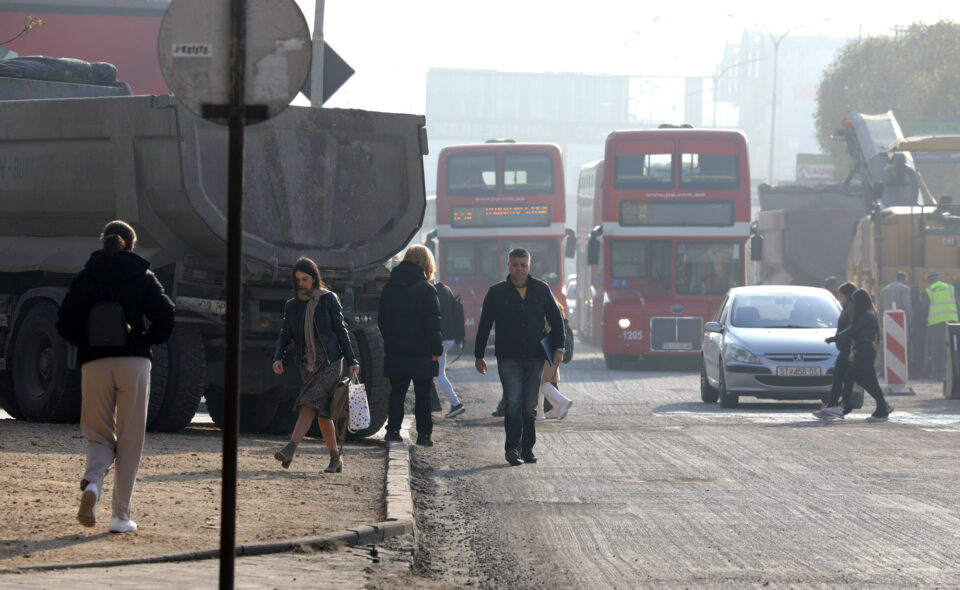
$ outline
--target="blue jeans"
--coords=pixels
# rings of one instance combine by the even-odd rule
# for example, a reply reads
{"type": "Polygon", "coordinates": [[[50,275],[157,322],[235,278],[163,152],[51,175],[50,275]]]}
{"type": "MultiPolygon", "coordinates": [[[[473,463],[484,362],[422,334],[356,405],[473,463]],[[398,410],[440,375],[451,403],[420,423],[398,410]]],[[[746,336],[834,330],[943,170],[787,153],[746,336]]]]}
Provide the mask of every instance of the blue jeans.
{"type": "Polygon", "coordinates": [[[536,409],[544,360],[540,359],[521,359],[497,358],[498,372],[504,392],[505,410],[505,429],[506,435],[505,450],[518,449],[523,453],[531,452],[536,441],[535,428],[536,409]]]}

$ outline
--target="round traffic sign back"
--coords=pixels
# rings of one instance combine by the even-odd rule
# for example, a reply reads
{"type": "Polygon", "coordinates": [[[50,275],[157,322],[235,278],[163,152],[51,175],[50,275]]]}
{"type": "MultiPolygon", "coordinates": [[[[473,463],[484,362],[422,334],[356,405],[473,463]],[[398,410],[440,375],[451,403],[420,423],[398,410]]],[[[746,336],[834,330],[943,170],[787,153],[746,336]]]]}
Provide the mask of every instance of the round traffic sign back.
{"type": "MultiPolygon", "coordinates": [[[[158,45],[158,57],[165,80],[176,96],[190,111],[203,116],[203,105],[227,105],[230,101],[230,57],[231,51],[230,0],[172,0],[160,26],[158,45]]],[[[293,0],[247,0],[244,104],[266,106],[266,117],[272,117],[288,106],[302,88],[310,69],[312,50],[309,29],[301,11],[293,0]]]]}

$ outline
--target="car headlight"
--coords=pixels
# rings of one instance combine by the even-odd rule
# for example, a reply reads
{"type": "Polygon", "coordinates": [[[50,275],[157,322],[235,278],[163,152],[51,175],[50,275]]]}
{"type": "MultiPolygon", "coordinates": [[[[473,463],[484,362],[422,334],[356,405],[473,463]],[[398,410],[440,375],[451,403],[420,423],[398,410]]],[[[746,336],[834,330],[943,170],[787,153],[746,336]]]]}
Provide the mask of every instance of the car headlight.
{"type": "Polygon", "coordinates": [[[762,360],[746,348],[738,344],[729,341],[726,345],[725,355],[724,355],[727,361],[733,361],[750,364],[762,364],[762,360]]]}
{"type": "Polygon", "coordinates": [[[618,324],[621,329],[626,329],[630,327],[631,323],[629,319],[627,318],[621,318],[618,320],[618,324]]]}

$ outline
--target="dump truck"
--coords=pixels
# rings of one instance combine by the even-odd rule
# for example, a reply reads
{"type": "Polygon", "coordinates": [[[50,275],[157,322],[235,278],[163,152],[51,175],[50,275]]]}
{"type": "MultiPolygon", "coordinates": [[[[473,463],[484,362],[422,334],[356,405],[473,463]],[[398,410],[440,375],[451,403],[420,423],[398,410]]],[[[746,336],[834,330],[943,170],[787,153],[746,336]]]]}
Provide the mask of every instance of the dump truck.
{"type": "MultiPolygon", "coordinates": [[[[122,219],[132,223],[138,234],[138,253],[145,257],[177,306],[175,329],[169,343],[154,348],[148,429],[175,432],[191,422],[202,396],[215,423],[222,426],[227,215],[227,129],[196,116],[169,95],[132,95],[128,87],[67,78],[37,79],[0,70],[0,249],[0,405],[15,418],[63,423],[78,420],[80,403],[79,376],[75,352],[54,329],[58,308],[73,276],[99,246],[98,235],[107,220],[122,219]]],[[[292,296],[291,268],[300,255],[316,260],[326,285],[340,296],[366,388],[372,416],[371,425],[357,436],[375,433],[386,420],[389,383],[382,375],[382,339],[376,327],[377,300],[389,273],[382,263],[401,249],[420,230],[425,206],[422,156],[427,153],[425,118],[413,115],[292,106],[274,118],[246,128],[244,195],[241,430],[251,432],[288,433],[297,418],[293,406],[300,383],[294,366],[277,377],[270,369],[285,300],[292,296]]]]}

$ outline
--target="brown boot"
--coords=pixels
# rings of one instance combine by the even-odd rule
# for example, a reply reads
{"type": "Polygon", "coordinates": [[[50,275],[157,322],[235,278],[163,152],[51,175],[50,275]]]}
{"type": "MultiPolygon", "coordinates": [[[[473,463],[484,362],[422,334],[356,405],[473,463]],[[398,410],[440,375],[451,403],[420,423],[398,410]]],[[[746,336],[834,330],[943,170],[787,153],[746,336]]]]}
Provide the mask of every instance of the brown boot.
{"type": "Polygon", "coordinates": [[[291,441],[282,449],[274,454],[275,459],[281,462],[281,466],[285,469],[289,467],[295,455],[297,444],[291,441]]]}
{"type": "Polygon", "coordinates": [[[324,471],[326,473],[338,473],[342,472],[343,464],[342,458],[340,452],[335,450],[332,451],[328,450],[330,457],[330,463],[324,471]]]}

